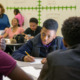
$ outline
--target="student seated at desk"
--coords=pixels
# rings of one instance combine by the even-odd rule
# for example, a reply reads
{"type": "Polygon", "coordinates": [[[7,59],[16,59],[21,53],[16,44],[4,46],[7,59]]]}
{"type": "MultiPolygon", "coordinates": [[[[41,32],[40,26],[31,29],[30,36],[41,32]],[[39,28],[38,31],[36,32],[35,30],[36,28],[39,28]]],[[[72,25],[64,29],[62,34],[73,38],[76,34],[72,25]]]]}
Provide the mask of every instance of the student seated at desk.
{"type": "MultiPolygon", "coordinates": [[[[18,26],[18,20],[15,18],[13,18],[12,21],[12,27],[6,29],[5,34],[0,36],[0,37],[4,37],[4,38],[8,37],[10,40],[12,42],[14,35],[22,34],[24,31],[24,29],[23,28],[18,26]]],[[[13,51],[12,50],[13,47],[9,47],[7,46],[6,50],[4,51],[8,53],[8,51],[11,55],[13,51]]]]}
{"type": "Polygon", "coordinates": [[[25,34],[25,38],[29,40],[30,39],[37,35],[39,32],[40,34],[41,28],[42,27],[38,26],[38,20],[35,18],[31,18],[29,22],[30,26],[30,28],[27,28],[24,32],[23,34],[25,34]]]}
{"type": "Polygon", "coordinates": [[[23,28],[18,26],[18,20],[15,18],[13,18],[12,21],[12,27],[8,28],[7,29],[4,35],[1,36],[5,38],[7,37],[11,39],[12,39],[14,35],[21,34],[25,31],[24,30],[23,28]]]}
{"type": "Polygon", "coordinates": [[[44,64],[43,68],[39,77],[38,80],[80,80],[80,17],[72,17],[64,21],[64,23],[62,27],[62,32],[64,39],[64,41],[65,45],[69,48],[65,50],[58,50],[49,54],[47,58],[47,63],[44,64]]]}
{"type": "Polygon", "coordinates": [[[34,80],[32,78],[21,69],[20,68],[16,63],[16,61],[10,56],[3,51],[3,49],[4,51],[6,47],[5,42],[6,41],[2,38],[0,38],[0,80],[3,80],[2,75],[3,77],[3,75],[8,77],[12,80],[34,80]]]}
{"type": "Polygon", "coordinates": [[[66,49],[63,44],[62,37],[56,36],[57,29],[58,27],[58,23],[53,19],[50,19],[46,20],[43,24],[43,26],[40,34],[39,34],[32,39],[31,39],[16,51],[15,52],[14,51],[12,55],[15,59],[23,61],[31,62],[35,61],[34,57],[44,57],[44,60],[43,58],[42,63],[46,62],[46,59],[45,59],[48,53],[59,49],[66,49]],[[31,55],[27,55],[25,52],[25,51],[30,54],[31,55]]]}

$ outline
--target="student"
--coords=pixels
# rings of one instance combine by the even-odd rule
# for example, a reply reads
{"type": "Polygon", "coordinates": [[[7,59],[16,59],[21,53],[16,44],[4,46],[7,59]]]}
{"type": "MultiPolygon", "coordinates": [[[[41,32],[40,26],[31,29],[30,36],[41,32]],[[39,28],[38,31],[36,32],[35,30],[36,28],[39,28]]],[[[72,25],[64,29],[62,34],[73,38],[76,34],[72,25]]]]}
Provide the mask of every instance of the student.
{"type": "Polygon", "coordinates": [[[24,30],[23,28],[18,26],[18,20],[15,18],[13,18],[12,21],[12,27],[9,28],[5,30],[5,31],[4,35],[2,35],[5,39],[7,36],[10,40],[11,39],[16,35],[21,34],[25,31],[24,30]]]}
{"type": "Polygon", "coordinates": [[[14,9],[14,13],[16,20],[17,18],[19,22],[19,26],[22,27],[24,23],[24,18],[18,9],[14,9]]]}
{"type": "Polygon", "coordinates": [[[4,15],[5,11],[5,10],[2,4],[0,4],[0,35],[3,34],[5,29],[10,27],[10,25],[8,17],[5,13],[4,15]]]}
{"type": "Polygon", "coordinates": [[[64,41],[65,45],[69,48],[65,50],[58,50],[49,54],[47,58],[47,63],[44,64],[43,68],[39,77],[38,80],[80,80],[80,17],[72,17],[64,21],[63,25],[61,31],[62,29],[62,33],[64,38],[64,41]]]}
{"type": "Polygon", "coordinates": [[[39,32],[40,34],[41,28],[42,27],[38,26],[38,20],[35,18],[31,18],[29,22],[30,24],[30,28],[27,28],[24,32],[24,33],[26,36],[25,37],[26,39],[31,38],[32,38],[38,34],[39,32]],[[28,36],[29,35],[31,36],[28,36]]]}
{"type": "Polygon", "coordinates": [[[56,36],[57,28],[58,28],[58,24],[55,20],[51,19],[46,20],[43,24],[43,26],[40,34],[39,34],[32,39],[30,40],[20,48],[12,54],[13,57],[18,60],[25,61],[29,61],[30,62],[35,61],[34,58],[35,57],[43,57],[44,58],[43,61],[44,59],[43,63],[47,60],[45,59],[48,53],[53,51],[56,50],[61,49],[65,49],[64,45],[63,44],[62,37],[56,36]],[[29,53],[30,55],[31,56],[26,55],[25,51],[29,53]]]}
{"type": "MultiPolygon", "coordinates": [[[[24,30],[23,28],[18,26],[18,20],[15,18],[13,18],[12,21],[12,27],[6,29],[4,34],[2,35],[0,35],[0,37],[9,38],[11,43],[13,41],[16,43],[16,40],[13,40],[13,38],[15,35],[21,34],[25,31],[24,30]]],[[[13,50],[13,47],[11,46],[7,46],[5,52],[12,54],[13,50]]]]}
{"type": "Polygon", "coordinates": [[[20,68],[16,63],[16,61],[10,56],[3,51],[3,49],[4,51],[6,47],[5,42],[6,41],[2,38],[0,38],[0,80],[3,80],[2,75],[3,77],[3,75],[8,77],[12,80],[34,80],[32,78],[21,69],[20,68]]]}

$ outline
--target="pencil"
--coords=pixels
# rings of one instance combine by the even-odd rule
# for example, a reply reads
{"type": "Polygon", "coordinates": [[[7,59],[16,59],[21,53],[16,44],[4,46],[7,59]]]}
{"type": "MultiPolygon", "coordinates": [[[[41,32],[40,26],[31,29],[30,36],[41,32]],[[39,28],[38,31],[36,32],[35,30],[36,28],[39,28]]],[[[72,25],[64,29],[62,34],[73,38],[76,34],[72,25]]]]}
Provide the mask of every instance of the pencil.
{"type": "Polygon", "coordinates": [[[28,53],[25,51],[26,54],[30,56],[29,53],[28,53]]]}

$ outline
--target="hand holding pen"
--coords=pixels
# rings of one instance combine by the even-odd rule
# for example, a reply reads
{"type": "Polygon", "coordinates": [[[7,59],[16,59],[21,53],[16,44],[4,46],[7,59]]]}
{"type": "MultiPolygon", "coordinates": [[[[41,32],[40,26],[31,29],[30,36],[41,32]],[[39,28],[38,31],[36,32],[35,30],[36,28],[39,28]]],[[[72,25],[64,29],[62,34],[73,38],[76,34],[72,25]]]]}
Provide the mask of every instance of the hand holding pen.
{"type": "Polygon", "coordinates": [[[34,62],[35,61],[34,57],[30,56],[26,51],[24,52],[28,55],[24,57],[24,61],[27,62],[34,62]]]}

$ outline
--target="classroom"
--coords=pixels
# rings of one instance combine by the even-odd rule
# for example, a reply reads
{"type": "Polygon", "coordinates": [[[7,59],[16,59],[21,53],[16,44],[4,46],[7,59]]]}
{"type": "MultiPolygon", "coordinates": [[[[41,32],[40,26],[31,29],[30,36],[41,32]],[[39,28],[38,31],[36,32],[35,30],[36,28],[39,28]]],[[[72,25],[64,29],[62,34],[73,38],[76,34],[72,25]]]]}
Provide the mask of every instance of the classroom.
{"type": "Polygon", "coordinates": [[[0,80],[80,80],[80,54],[79,56],[80,50],[80,5],[80,0],[0,0],[0,80]]]}

